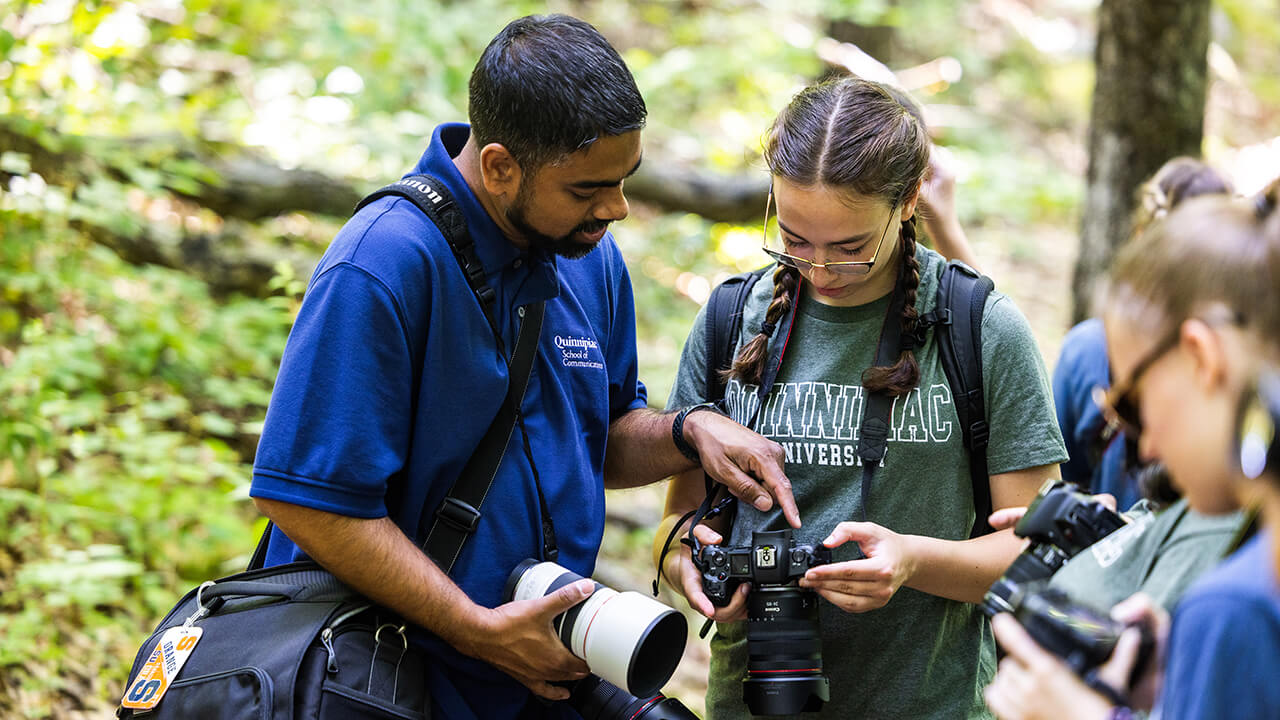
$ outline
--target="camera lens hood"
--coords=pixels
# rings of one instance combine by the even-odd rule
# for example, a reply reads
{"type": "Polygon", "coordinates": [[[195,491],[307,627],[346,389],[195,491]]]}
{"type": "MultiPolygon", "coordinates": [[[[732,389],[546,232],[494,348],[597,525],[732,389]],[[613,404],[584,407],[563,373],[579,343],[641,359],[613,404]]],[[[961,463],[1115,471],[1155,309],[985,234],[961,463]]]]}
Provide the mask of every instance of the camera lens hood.
{"type": "MultiPolygon", "coordinates": [[[[682,657],[687,638],[687,623],[681,614],[660,602],[634,591],[617,592],[596,582],[594,592],[584,601],[556,617],[554,625],[562,641],[574,655],[586,661],[592,672],[638,697],[655,695],[670,678],[682,657]]],[[[509,576],[504,593],[505,600],[527,600],[542,597],[583,578],[579,575],[557,564],[529,559],[522,562],[509,576]]]]}

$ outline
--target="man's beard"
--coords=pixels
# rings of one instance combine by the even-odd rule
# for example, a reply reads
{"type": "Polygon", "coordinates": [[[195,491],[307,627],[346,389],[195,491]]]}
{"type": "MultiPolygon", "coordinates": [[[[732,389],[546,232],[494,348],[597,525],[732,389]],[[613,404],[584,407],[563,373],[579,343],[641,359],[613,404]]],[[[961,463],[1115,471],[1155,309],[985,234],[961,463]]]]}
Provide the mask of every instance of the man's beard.
{"type": "Polygon", "coordinates": [[[518,193],[514,204],[506,210],[506,218],[521,234],[529,243],[530,247],[544,250],[569,259],[577,259],[585,256],[594,250],[599,243],[587,244],[573,240],[573,236],[580,232],[590,234],[608,226],[609,221],[593,221],[581,224],[562,237],[552,237],[537,230],[529,222],[526,214],[527,200],[522,193],[518,193]]]}

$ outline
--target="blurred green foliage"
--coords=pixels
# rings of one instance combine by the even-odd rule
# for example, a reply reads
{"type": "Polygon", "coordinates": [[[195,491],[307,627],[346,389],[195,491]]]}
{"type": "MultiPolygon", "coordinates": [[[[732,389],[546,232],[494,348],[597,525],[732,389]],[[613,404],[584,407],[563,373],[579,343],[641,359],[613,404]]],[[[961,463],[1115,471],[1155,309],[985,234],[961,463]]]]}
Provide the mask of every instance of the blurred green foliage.
{"type": "MultiPolygon", "coordinates": [[[[799,87],[825,72],[817,44],[841,20],[889,38],[887,63],[896,70],[954,56],[964,75],[915,88],[943,144],[959,159],[961,218],[994,268],[1027,268],[1034,292],[1046,292],[1037,227],[1074,228],[1079,205],[1088,96],[1092,85],[1091,0],[969,0],[766,0],[518,1],[279,0],[0,0],[0,118],[50,150],[68,141],[115,169],[69,189],[30,172],[30,157],[0,147],[0,638],[0,716],[44,717],[102,708],[117,701],[134,649],[186,587],[242,567],[261,527],[246,492],[256,440],[302,284],[283,264],[268,299],[214,296],[203,282],[182,272],[128,264],[94,240],[103,231],[126,237],[148,231],[178,243],[175,223],[220,223],[206,211],[175,208],[168,194],[219,179],[204,165],[92,138],[188,138],[261,147],[283,167],[303,166],[345,177],[370,190],[413,164],[435,123],[464,118],[469,70],[488,39],[510,19],[529,12],[569,12],[594,22],[624,54],[649,104],[646,157],[727,173],[763,173],[758,145],[773,115],[799,87]]],[[[697,305],[723,275],[759,265],[758,226],[735,226],[640,207],[616,230],[635,283],[642,371],[653,404],[662,406],[697,305]]],[[[1280,103],[1280,80],[1255,68],[1275,68],[1280,27],[1266,0],[1219,0],[1214,35],[1243,68],[1238,84],[1251,109],[1219,116],[1211,144],[1254,143],[1280,103]]],[[[291,215],[247,226],[244,232],[304,238],[331,233],[332,220],[291,215]]],[[[646,557],[648,538],[636,531],[609,554],[646,557]]]]}

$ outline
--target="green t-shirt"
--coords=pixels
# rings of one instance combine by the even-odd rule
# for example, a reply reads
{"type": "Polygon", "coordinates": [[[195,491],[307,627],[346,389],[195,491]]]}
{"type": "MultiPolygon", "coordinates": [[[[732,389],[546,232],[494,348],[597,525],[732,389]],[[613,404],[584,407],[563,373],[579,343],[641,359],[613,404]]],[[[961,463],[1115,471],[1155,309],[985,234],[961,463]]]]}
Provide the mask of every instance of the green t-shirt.
{"type": "Polygon", "coordinates": [[[1229,546],[1245,520],[1245,514],[1241,511],[1215,516],[1202,515],[1190,509],[1185,498],[1155,514],[1143,500],[1126,513],[1130,522],[1072,558],[1050,579],[1050,586],[1064,591],[1074,600],[1104,610],[1140,591],[1170,611],[1187,588],[1198,576],[1217,565],[1229,550],[1229,546]]]}
{"type": "MultiPolygon", "coordinates": [[[[866,613],[848,614],[824,601],[820,613],[824,667],[831,684],[831,697],[820,717],[925,719],[990,718],[980,693],[995,671],[995,648],[987,620],[977,607],[902,587],[885,607],[866,613]]],[[[796,542],[820,543],[838,522],[860,518],[862,472],[855,452],[864,396],[859,378],[873,360],[889,297],[856,307],[832,307],[802,298],[778,377],[753,428],[785,447],[787,471],[803,521],[796,542]]],[[[958,540],[967,538],[975,516],[968,459],[949,387],[932,333],[916,354],[922,372],[918,388],[893,403],[888,451],[872,482],[866,519],[898,532],[958,540]]],[[[1044,365],[1027,322],[1009,299],[994,292],[987,301],[982,328],[986,412],[991,431],[987,456],[991,475],[1061,462],[1066,458],[1044,365]]],[[[748,717],[740,684],[746,668],[746,623],[721,623],[713,640],[706,711],[713,720],[748,717]]],[[[675,408],[705,400],[704,308],[687,340],[668,407],[675,408]]],[[[774,530],[787,527],[778,510],[762,513],[741,502],[729,542],[735,546],[750,545],[752,530],[774,530]]],[[[921,246],[916,253],[922,268],[916,308],[923,314],[933,308],[944,263],[939,255],[921,246]]],[[[774,289],[767,273],[746,302],[740,345],[757,332],[774,289]]],[[[726,390],[727,408],[736,421],[746,422],[757,403],[754,387],[731,381],[726,390]]],[[[835,562],[858,558],[855,544],[835,549],[835,562]]]]}

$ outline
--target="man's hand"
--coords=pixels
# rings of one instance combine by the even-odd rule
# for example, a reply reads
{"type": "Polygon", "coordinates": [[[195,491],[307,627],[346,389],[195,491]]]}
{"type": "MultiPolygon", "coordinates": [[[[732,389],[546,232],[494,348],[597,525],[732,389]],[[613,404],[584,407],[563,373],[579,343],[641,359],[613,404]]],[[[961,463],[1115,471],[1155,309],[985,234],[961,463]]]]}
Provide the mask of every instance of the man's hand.
{"type": "Polygon", "coordinates": [[[517,680],[539,696],[552,700],[566,700],[570,693],[566,688],[552,685],[552,681],[573,681],[586,676],[589,671],[587,664],[569,652],[552,628],[553,618],[589,597],[594,587],[590,580],[581,580],[540,598],[507,603],[485,613],[480,630],[459,643],[458,648],[461,652],[489,663],[517,680]]]}
{"type": "Polygon", "coordinates": [[[571,680],[584,677],[588,669],[585,663],[571,654],[552,630],[552,618],[588,597],[594,585],[585,579],[539,599],[505,604],[493,610],[473,603],[388,517],[373,519],[352,518],[279,501],[255,497],[255,504],[309,555],[344,582],[373,600],[401,614],[405,619],[431,631],[461,652],[496,666],[541,696],[551,699],[566,699],[569,691],[550,685],[548,681],[571,680]]]}
{"type": "Polygon", "coordinates": [[[697,451],[703,468],[712,478],[726,486],[733,495],[763,511],[769,510],[776,499],[789,524],[795,529],[802,526],[790,483],[784,471],[785,452],[780,445],[756,433],[725,416],[715,412],[697,412],[686,415],[683,428],[683,435],[697,451]]]}

